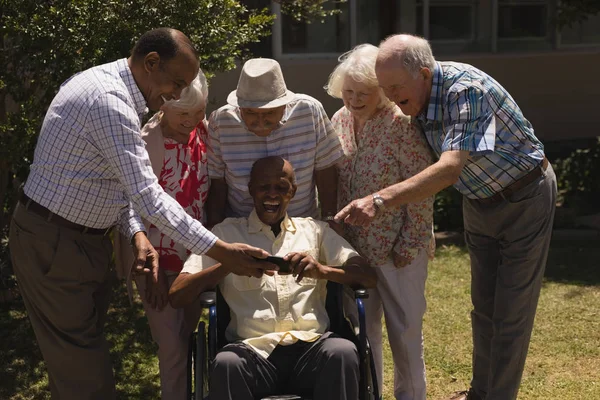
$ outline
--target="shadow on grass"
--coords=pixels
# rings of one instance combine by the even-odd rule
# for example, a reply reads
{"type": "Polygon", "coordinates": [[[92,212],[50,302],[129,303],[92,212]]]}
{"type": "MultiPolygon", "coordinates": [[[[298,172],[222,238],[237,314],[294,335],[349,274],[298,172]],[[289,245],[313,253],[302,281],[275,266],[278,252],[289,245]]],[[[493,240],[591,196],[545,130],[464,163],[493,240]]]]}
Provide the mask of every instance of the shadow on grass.
{"type": "MultiPolygon", "coordinates": [[[[551,282],[564,283],[582,286],[595,286],[600,285],[600,243],[596,240],[558,240],[552,239],[544,277],[545,282],[551,282]]],[[[461,235],[454,238],[450,237],[448,240],[451,246],[456,246],[462,251],[467,252],[466,244],[460,242],[461,235]]]]}
{"type": "Polygon", "coordinates": [[[554,242],[551,246],[545,273],[545,280],[552,282],[565,283],[583,286],[591,286],[600,285],[600,242],[593,245],[586,243],[579,245],[563,245],[554,242]]]}
{"type": "Polygon", "coordinates": [[[0,366],[0,399],[9,399],[13,396],[26,390],[44,378],[45,370],[41,354],[34,335],[22,301],[19,299],[10,305],[2,305],[0,309],[0,366]]]}
{"type": "MultiPolygon", "coordinates": [[[[126,289],[122,282],[115,282],[110,309],[105,328],[106,337],[110,344],[117,389],[117,399],[159,399],[159,383],[156,353],[156,347],[152,340],[149,328],[140,303],[130,306],[126,289]]],[[[0,399],[42,399],[49,398],[49,389],[45,378],[46,369],[23,303],[20,298],[12,303],[0,306],[0,399]]]]}

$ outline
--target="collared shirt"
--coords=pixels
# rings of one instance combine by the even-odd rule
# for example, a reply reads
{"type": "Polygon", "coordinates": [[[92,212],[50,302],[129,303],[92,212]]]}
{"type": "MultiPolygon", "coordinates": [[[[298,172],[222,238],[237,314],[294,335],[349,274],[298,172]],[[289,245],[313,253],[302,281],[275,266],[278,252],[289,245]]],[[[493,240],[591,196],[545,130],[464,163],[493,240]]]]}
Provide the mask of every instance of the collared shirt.
{"type": "Polygon", "coordinates": [[[88,69],[74,76],[64,83],[53,100],[45,117],[36,148],[30,174],[24,189],[27,196],[56,214],[75,223],[93,228],[107,228],[120,222],[122,231],[129,239],[136,232],[145,230],[142,222],[131,206],[170,237],[184,245],[193,252],[204,253],[215,243],[216,237],[198,222],[184,212],[177,202],[162,190],[153,172],[140,132],[140,115],[146,112],[145,100],[134,79],[126,59],[121,60],[88,69]]]}
{"type": "Polygon", "coordinates": [[[466,197],[474,199],[491,197],[525,175],[541,163],[544,157],[543,144],[535,137],[533,128],[509,93],[491,77],[478,69],[467,64],[451,62],[437,62],[433,72],[433,81],[430,100],[427,110],[418,117],[430,144],[437,155],[450,150],[460,150],[469,151],[469,156],[458,181],[454,186],[466,197]]]}
{"type": "MultiPolygon", "coordinates": [[[[207,198],[209,189],[208,167],[206,146],[207,136],[206,121],[201,121],[191,132],[188,143],[180,143],[172,139],[163,137],[160,122],[161,119],[157,113],[142,129],[142,136],[149,134],[160,135],[163,139],[162,145],[164,152],[161,171],[158,177],[159,183],[165,192],[175,199],[190,216],[199,221],[204,221],[203,208],[207,198]]],[[[155,225],[150,225],[147,233],[149,240],[159,255],[159,265],[165,269],[176,272],[180,272],[183,266],[183,262],[187,259],[190,253],[186,248],[163,233],[155,225]]]]}
{"type": "MultiPolygon", "coordinates": [[[[410,118],[405,116],[395,104],[390,104],[378,112],[374,117],[367,121],[359,137],[354,132],[354,117],[346,107],[342,107],[332,118],[332,123],[339,135],[346,158],[339,165],[338,205],[343,206],[355,199],[367,196],[419,173],[433,163],[433,157],[425,139],[418,127],[411,123],[410,118]]],[[[408,204],[397,208],[390,208],[378,213],[375,219],[366,227],[344,225],[347,237],[351,244],[375,266],[387,263],[394,252],[410,260],[414,259],[422,248],[432,257],[434,252],[433,230],[433,196],[422,201],[408,204]]]]}
{"type": "Polygon", "coordinates": [[[310,96],[296,94],[295,99],[287,104],[281,125],[266,137],[259,137],[248,130],[241,117],[239,108],[227,105],[213,112],[209,119],[209,173],[211,178],[224,179],[228,186],[228,207],[225,215],[232,217],[247,217],[253,209],[253,201],[248,191],[248,185],[251,167],[256,160],[269,156],[280,156],[288,160],[294,167],[298,189],[288,208],[288,213],[292,216],[304,216],[318,217],[314,172],[335,165],[343,156],[338,137],[321,104],[310,96]]]}
{"type": "MultiPolygon", "coordinates": [[[[276,273],[272,276],[265,275],[261,278],[246,277],[229,274],[219,285],[221,292],[231,311],[231,321],[226,331],[226,336],[229,341],[242,340],[266,359],[278,344],[286,345],[294,343],[298,340],[312,342],[326,331],[329,325],[329,319],[325,308],[326,290],[326,280],[303,278],[299,284],[292,275],[280,275],[276,273]]],[[[246,243],[263,249],[276,256],[284,256],[291,251],[307,253],[324,265],[341,266],[350,258],[358,255],[348,243],[325,223],[311,218],[290,218],[286,215],[281,224],[282,231],[275,238],[270,226],[263,224],[253,210],[248,218],[229,218],[214,227],[213,232],[225,241],[246,243]]],[[[196,273],[215,264],[216,261],[207,256],[192,255],[185,263],[182,272],[196,273]]]]}

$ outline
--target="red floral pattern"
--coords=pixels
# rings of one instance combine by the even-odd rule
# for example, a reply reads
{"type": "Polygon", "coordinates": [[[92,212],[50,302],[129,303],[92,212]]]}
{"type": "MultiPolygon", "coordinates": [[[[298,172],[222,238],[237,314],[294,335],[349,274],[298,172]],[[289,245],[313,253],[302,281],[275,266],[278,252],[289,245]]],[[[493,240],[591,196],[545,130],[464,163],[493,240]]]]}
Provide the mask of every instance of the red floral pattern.
{"type": "MultiPolygon", "coordinates": [[[[338,204],[341,208],[355,199],[365,197],[382,189],[411,177],[429,166],[433,161],[431,151],[422,133],[400,110],[396,105],[391,104],[383,109],[366,123],[360,135],[356,136],[354,132],[354,118],[345,106],[337,112],[331,120],[339,136],[346,158],[339,165],[339,179],[338,204]]],[[[365,227],[345,225],[346,237],[356,250],[365,256],[373,266],[381,265],[389,261],[392,255],[392,251],[412,261],[420,249],[426,248],[431,257],[435,247],[432,234],[433,214],[433,197],[423,201],[385,210],[380,213],[372,223],[365,227]]]]}
{"type": "MultiPolygon", "coordinates": [[[[206,142],[208,135],[204,120],[192,131],[188,144],[182,144],[168,138],[164,138],[164,153],[163,164],[159,178],[159,183],[166,193],[175,198],[188,214],[198,220],[203,222],[204,214],[203,208],[208,195],[209,185],[206,142]]],[[[190,253],[187,249],[159,231],[155,226],[151,225],[148,233],[150,241],[159,254],[159,265],[167,270],[180,272],[186,259],[190,253]]]]}

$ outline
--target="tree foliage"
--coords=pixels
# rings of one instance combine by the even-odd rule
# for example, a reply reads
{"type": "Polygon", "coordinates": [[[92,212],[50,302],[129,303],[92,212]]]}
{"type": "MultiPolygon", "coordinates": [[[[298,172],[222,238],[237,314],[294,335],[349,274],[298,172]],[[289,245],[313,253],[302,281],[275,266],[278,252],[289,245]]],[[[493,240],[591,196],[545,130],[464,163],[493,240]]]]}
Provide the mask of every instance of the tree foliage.
{"type": "Polygon", "coordinates": [[[337,14],[341,11],[335,7],[335,3],[344,3],[348,0],[327,1],[329,0],[273,0],[276,2],[281,4],[281,12],[299,21],[311,22],[313,20],[319,20],[323,21],[326,17],[337,14]]]}
{"type": "Polygon", "coordinates": [[[136,39],[149,29],[166,26],[176,28],[187,34],[199,49],[202,68],[210,73],[234,68],[236,59],[247,55],[246,46],[269,34],[273,18],[267,9],[250,11],[238,1],[232,0],[3,0],[1,35],[3,39],[0,55],[0,232],[7,226],[10,205],[14,203],[15,186],[26,178],[38,132],[47,108],[63,81],[78,71],[123,57],[127,57],[136,39]]]}
{"type": "Polygon", "coordinates": [[[579,23],[585,22],[590,16],[597,15],[600,11],[600,0],[563,0],[559,2],[558,15],[558,23],[560,27],[569,26],[579,23]]]}

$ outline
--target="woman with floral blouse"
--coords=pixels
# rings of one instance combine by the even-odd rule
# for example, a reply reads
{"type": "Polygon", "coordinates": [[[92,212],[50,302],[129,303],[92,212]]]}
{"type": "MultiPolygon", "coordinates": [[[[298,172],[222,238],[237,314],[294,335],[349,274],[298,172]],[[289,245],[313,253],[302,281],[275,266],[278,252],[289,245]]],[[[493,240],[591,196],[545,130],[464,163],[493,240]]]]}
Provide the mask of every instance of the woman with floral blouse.
{"type": "MultiPolygon", "coordinates": [[[[205,75],[201,71],[187,88],[183,90],[179,99],[166,101],[161,108],[144,126],[141,131],[154,173],[164,191],[176,200],[190,216],[204,223],[204,207],[208,194],[210,181],[208,177],[207,143],[208,137],[205,116],[208,88],[205,75]]],[[[151,275],[135,275],[134,279],[144,307],[153,339],[157,344],[162,400],[185,400],[187,387],[187,364],[189,336],[197,324],[200,308],[195,304],[183,309],[174,309],[168,302],[168,291],[190,253],[186,248],[176,242],[149,222],[144,221],[148,238],[159,255],[159,271],[158,282],[154,283],[151,275]]],[[[118,271],[124,276],[131,268],[133,257],[126,239],[121,235],[115,242],[115,259],[118,271]]],[[[131,291],[131,275],[128,279],[128,290],[131,291]]]]}
{"type": "Polygon", "coordinates": [[[423,357],[422,322],[426,304],[424,293],[428,261],[435,251],[432,230],[433,198],[398,208],[386,209],[377,197],[377,191],[415,175],[432,163],[431,153],[421,132],[398,107],[387,99],[378,85],[374,69],[378,48],[365,43],[340,57],[340,62],[331,75],[326,89],[331,96],[343,99],[344,105],[331,120],[340,138],[346,157],[339,165],[338,205],[342,206],[356,199],[373,194],[373,200],[378,209],[376,219],[366,227],[345,225],[346,239],[375,267],[379,278],[377,288],[371,291],[367,304],[367,331],[373,351],[380,389],[383,381],[382,334],[382,315],[384,315],[395,367],[394,392],[396,399],[425,400],[425,367],[423,357]]]}

